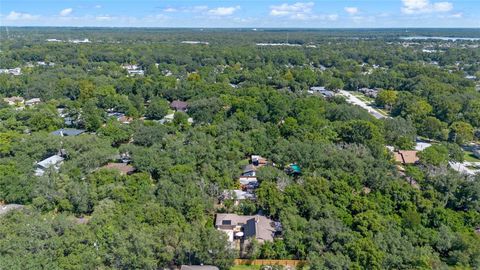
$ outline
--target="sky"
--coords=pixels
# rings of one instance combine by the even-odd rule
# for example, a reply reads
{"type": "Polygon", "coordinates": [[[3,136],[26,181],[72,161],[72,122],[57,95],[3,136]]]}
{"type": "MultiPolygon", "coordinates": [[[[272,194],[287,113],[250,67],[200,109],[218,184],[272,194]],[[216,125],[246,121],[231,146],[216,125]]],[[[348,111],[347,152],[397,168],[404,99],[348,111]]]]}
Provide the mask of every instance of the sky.
{"type": "Polygon", "coordinates": [[[0,0],[0,26],[86,26],[109,27],[187,27],[212,28],[375,28],[442,27],[461,27],[480,28],[480,0],[329,0],[295,1],[259,0],[111,0],[0,0]]]}

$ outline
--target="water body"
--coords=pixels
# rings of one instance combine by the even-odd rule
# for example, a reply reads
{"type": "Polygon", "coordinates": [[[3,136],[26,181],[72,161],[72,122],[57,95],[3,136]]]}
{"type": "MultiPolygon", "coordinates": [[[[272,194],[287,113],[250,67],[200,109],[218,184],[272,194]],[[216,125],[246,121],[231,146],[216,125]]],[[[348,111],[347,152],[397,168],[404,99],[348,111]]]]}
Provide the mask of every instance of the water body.
{"type": "Polygon", "coordinates": [[[413,36],[409,37],[400,37],[400,39],[405,40],[434,40],[453,41],[458,41],[456,40],[463,41],[480,41],[480,38],[466,37],[440,37],[436,36],[432,37],[424,36],[413,36]]]}

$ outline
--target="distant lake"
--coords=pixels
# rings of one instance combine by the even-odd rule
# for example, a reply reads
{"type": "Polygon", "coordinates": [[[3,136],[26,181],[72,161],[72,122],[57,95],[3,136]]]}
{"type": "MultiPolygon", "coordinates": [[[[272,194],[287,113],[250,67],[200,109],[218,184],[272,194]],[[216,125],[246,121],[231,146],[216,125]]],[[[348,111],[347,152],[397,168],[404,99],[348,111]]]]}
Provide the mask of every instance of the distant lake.
{"type": "Polygon", "coordinates": [[[441,37],[433,36],[435,37],[421,36],[413,36],[409,37],[400,37],[400,39],[405,40],[436,40],[451,41],[455,41],[459,40],[464,41],[480,41],[480,38],[462,37],[441,37]]]}

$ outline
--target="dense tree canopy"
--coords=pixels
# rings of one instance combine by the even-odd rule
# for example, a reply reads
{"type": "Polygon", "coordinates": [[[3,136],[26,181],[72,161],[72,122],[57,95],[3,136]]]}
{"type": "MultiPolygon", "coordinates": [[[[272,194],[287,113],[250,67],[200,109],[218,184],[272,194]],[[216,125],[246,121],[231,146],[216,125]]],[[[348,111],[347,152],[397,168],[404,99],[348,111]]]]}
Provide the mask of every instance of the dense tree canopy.
{"type": "Polygon", "coordinates": [[[255,42],[284,42],[284,31],[241,32],[222,30],[196,31],[192,30],[130,29],[123,31],[100,29],[11,29],[12,37],[1,43],[0,63],[6,68],[21,66],[23,75],[0,74],[0,97],[42,98],[41,104],[22,109],[0,103],[0,201],[25,205],[22,209],[0,216],[0,269],[160,269],[186,264],[212,264],[227,270],[238,255],[230,247],[225,234],[214,227],[215,212],[226,211],[241,214],[262,213],[282,224],[282,236],[262,245],[255,242],[245,252],[247,258],[290,259],[306,260],[312,269],[480,269],[480,236],[474,232],[480,224],[480,176],[465,177],[447,166],[450,161],[464,161],[461,145],[478,140],[480,117],[480,96],[471,80],[465,79],[463,75],[478,73],[480,50],[466,41],[442,46],[441,41],[419,41],[417,45],[406,46],[398,38],[399,32],[291,31],[290,43],[302,46],[256,46],[255,42]],[[257,199],[219,208],[218,199],[224,189],[239,189],[238,177],[252,154],[262,155],[274,164],[257,171],[259,186],[255,192],[257,199]],[[374,102],[389,112],[393,118],[376,119],[360,107],[348,104],[342,97],[327,98],[306,92],[311,86],[324,86],[332,90],[357,90],[363,87],[382,88],[374,102]],[[420,162],[398,171],[386,144],[402,150],[413,149],[417,135],[439,142],[419,153],[420,162]],[[35,163],[56,154],[65,158],[57,170],[49,167],[42,176],[35,176],[35,163]],[[120,158],[127,159],[136,170],[132,175],[101,167],[120,158]],[[65,127],[86,129],[86,133],[76,136],[56,136],[50,132],[65,127]],[[45,42],[47,38],[67,39],[73,36],[90,38],[92,43],[45,42]],[[123,64],[138,64],[145,72],[144,76],[128,75],[123,64]],[[174,112],[168,104],[175,100],[187,101],[189,109],[174,112]],[[183,40],[209,40],[209,45],[181,44],[183,40]],[[302,174],[290,174],[285,168],[292,164],[299,166],[302,174]],[[428,54],[421,51],[424,46],[438,48],[441,52],[428,54]],[[55,62],[55,66],[38,66],[37,61],[55,62]],[[119,121],[119,115],[130,120],[119,121]]]}

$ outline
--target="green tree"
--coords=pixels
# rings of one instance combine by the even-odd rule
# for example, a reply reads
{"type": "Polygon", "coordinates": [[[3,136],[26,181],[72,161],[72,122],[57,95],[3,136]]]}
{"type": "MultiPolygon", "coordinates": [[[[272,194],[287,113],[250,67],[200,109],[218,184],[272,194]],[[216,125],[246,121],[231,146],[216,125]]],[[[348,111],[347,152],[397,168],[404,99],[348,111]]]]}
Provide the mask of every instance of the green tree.
{"type": "Polygon", "coordinates": [[[454,142],[458,144],[463,144],[472,141],[473,139],[474,130],[472,126],[468,123],[459,121],[460,122],[455,122],[451,124],[450,128],[450,132],[449,139],[454,142]]]}
{"type": "Polygon", "coordinates": [[[446,165],[449,160],[449,155],[448,148],[445,146],[441,144],[436,144],[427,148],[418,154],[421,162],[425,164],[427,164],[437,166],[442,165],[446,165]]]}
{"type": "Polygon", "coordinates": [[[151,100],[150,104],[147,109],[145,116],[151,119],[154,119],[158,120],[163,118],[168,113],[169,107],[168,101],[165,100],[157,97],[156,97],[151,100]]]}
{"type": "Polygon", "coordinates": [[[395,103],[396,103],[398,98],[397,93],[396,91],[392,90],[381,90],[378,94],[375,100],[376,104],[379,106],[384,107],[390,110],[395,103]]]}

